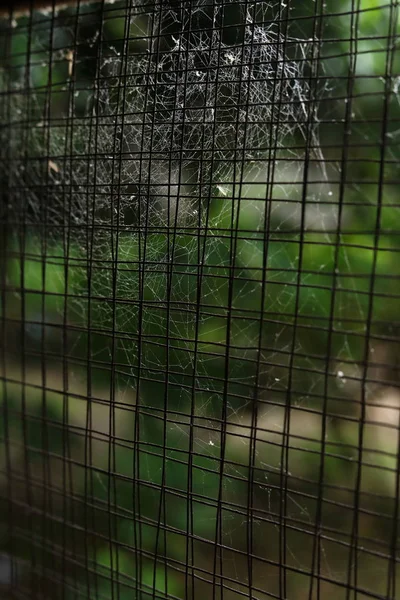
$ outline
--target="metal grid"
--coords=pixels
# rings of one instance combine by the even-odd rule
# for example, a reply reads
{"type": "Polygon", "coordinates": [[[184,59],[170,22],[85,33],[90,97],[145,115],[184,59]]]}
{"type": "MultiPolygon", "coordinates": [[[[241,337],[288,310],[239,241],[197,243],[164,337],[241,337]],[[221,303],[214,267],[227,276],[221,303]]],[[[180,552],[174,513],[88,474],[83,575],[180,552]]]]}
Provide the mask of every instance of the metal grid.
{"type": "Polygon", "coordinates": [[[34,8],[4,13],[0,25],[1,161],[1,345],[0,586],[2,598],[115,600],[168,598],[393,599],[399,597],[399,323],[400,273],[399,196],[400,69],[398,1],[349,0],[179,1],[132,0],[34,8]]]}

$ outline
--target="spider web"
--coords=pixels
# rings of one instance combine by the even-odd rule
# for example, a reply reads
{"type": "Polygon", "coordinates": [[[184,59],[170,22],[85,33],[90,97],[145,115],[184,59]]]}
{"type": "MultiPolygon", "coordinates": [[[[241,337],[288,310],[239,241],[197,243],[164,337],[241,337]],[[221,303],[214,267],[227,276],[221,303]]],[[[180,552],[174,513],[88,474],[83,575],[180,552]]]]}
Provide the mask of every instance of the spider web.
{"type": "MultiPolygon", "coordinates": [[[[32,224],[45,223],[47,238],[67,231],[63,241],[87,252],[90,243],[93,263],[93,292],[110,289],[113,262],[120,261],[117,293],[121,300],[139,298],[139,276],[129,273],[140,251],[146,264],[146,287],[154,302],[166,301],[165,277],[170,261],[176,262],[177,272],[173,277],[173,295],[184,306],[194,305],[188,277],[198,272],[200,258],[205,270],[202,298],[214,306],[229,274],[229,239],[234,231],[240,231],[240,242],[234,241],[237,267],[252,269],[250,254],[258,254],[265,224],[279,229],[301,223],[297,204],[304,168],[297,149],[291,150],[296,135],[309,136],[315,143],[314,159],[323,161],[316,134],[316,102],[307,77],[310,43],[280,35],[278,23],[284,20],[285,9],[281,7],[275,21],[265,22],[265,13],[271,3],[250,3],[242,16],[243,33],[238,43],[224,43],[224,29],[221,25],[221,8],[200,1],[178,10],[160,8],[141,41],[140,52],[118,52],[111,46],[99,62],[93,93],[88,96],[85,115],[76,117],[73,99],[81,93],[73,85],[73,51],[63,50],[68,66],[68,116],[50,118],[52,94],[39,102],[33,86],[28,101],[22,99],[23,81],[15,83],[15,121],[12,125],[10,181],[24,181],[25,187],[17,207],[32,224]],[[28,104],[33,127],[28,136],[20,134],[28,104]],[[47,180],[47,203],[40,197],[42,179],[47,180]],[[178,34],[165,34],[163,26],[170,30],[171,23],[178,23],[178,34]],[[288,47],[298,55],[291,60],[284,54],[288,47]],[[165,49],[157,47],[166,36],[170,45],[165,49]],[[214,275],[221,277],[221,284],[207,281],[214,275]],[[114,228],[118,228],[118,249],[115,244],[114,228]],[[292,200],[293,209],[287,210],[287,201],[292,200]]],[[[148,9],[141,4],[130,9],[130,25],[148,9]]],[[[186,325],[213,320],[193,310],[186,325]]],[[[130,349],[130,363],[134,365],[136,353],[130,349]]],[[[148,318],[164,319],[154,311],[148,318]]],[[[134,320],[137,310],[123,319],[134,320]]],[[[106,302],[100,310],[113,311],[106,302]]],[[[321,226],[325,219],[312,217],[321,226]]],[[[10,211],[15,212],[15,197],[10,211]]],[[[184,337],[193,341],[193,333],[184,337]]]]}

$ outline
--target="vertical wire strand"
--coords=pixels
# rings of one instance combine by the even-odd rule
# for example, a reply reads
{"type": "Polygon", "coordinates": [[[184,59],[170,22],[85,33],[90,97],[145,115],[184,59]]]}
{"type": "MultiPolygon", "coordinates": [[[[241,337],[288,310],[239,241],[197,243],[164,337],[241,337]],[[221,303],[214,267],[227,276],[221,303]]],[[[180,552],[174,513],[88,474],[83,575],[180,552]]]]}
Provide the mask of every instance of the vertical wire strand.
{"type": "MultiPolygon", "coordinates": [[[[30,546],[31,550],[30,559],[30,574],[31,588],[36,594],[37,584],[35,577],[37,562],[33,545],[34,537],[33,517],[29,510],[33,503],[33,490],[29,451],[28,422],[29,418],[27,408],[27,371],[26,322],[27,318],[26,303],[25,265],[26,259],[27,223],[25,206],[21,212],[21,221],[19,235],[19,242],[21,313],[20,333],[21,363],[21,410],[24,453],[24,471],[26,490],[26,505],[28,516],[27,520],[31,534],[30,546]]],[[[32,117],[31,108],[31,65],[33,29],[33,2],[31,1],[29,9],[27,30],[28,34],[28,39],[24,69],[25,112],[27,125],[23,134],[24,154],[23,158],[25,163],[30,159],[28,152],[30,137],[30,130],[28,125],[32,117]]]]}
{"type": "MultiPolygon", "coordinates": [[[[0,271],[1,283],[1,340],[0,353],[1,357],[2,409],[4,436],[5,472],[7,483],[7,548],[10,559],[10,589],[15,589],[19,583],[14,546],[14,529],[17,525],[14,515],[13,500],[13,466],[11,440],[11,419],[7,381],[8,373],[6,349],[7,345],[7,315],[9,308],[9,300],[7,292],[7,278],[9,247],[8,221],[7,196],[13,198],[12,188],[13,182],[9,173],[6,180],[6,188],[1,195],[1,201],[6,200],[5,207],[1,209],[0,232],[1,241],[0,260],[1,267],[0,271]]],[[[9,78],[6,83],[6,101],[1,104],[1,118],[9,131],[7,145],[1,147],[1,160],[12,162],[12,151],[11,142],[13,135],[11,128],[11,104],[12,98],[9,78]]],[[[11,52],[13,13],[11,9],[6,19],[5,60],[5,68],[7,72],[11,69],[11,52]]]]}
{"type": "MultiPolygon", "coordinates": [[[[98,166],[97,161],[99,141],[98,139],[100,126],[99,122],[101,77],[102,45],[100,40],[97,47],[96,71],[93,84],[93,102],[90,110],[88,140],[89,163],[87,167],[86,188],[86,208],[87,220],[86,243],[87,305],[87,348],[86,359],[87,363],[86,384],[86,412],[85,416],[84,465],[84,496],[92,501],[92,508],[87,507],[84,514],[85,542],[85,568],[87,572],[87,595],[91,598],[92,588],[94,597],[98,598],[97,561],[97,550],[96,531],[94,483],[93,456],[93,355],[92,318],[93,272],[95,229],[96,193],[97,170],[98,166]],[[91,555],[94,566],[93,586],[91,580],[89,566],[91,555]],[[94,185],[89,186],[92,180],[94,185]],[[92,535],[89,538],[89,531],[92,535]]],[[[100,23],[99,30],[99,39],[103,40],[103,31],[105,16],[105,2],[102,0],[99,18],[100,23]]]]}
{"type": "Polygon", "coordinates": [[[305,101],[307,114],[306,123],[306,143],[304,161],[304,168],[301,195],[301,211],[299,228],[298,259],[297,267],[292,339],[290,345],[290,352],[288,364],[288,379],[284,418],[282,445],[280,463],[280,488],[281,498],[279,512],[280,534],[280,593],[283,598],[287,598],[288,540],[288,483],[290,471],[290,445],[292,400],[292,388],[296,351],[296,340],[298,332],[298,320],[300,309],[300,293],[302,285],[301,279],[303,264],[306,210],[309,181],[309,174],[312,157],[312,143],[313,139],[312,128],[314,119],[315,101],[312,95],[312,85],[315,74],[318,70],[318,64],[314,55],[314,44],[318,44],[317,32],[319,32],[319,23],[322,16],[319,12],[320,2],[315,2],[312,24],[311,48],[312,52],[309,81],[309,98],[305,101]]]}
{"type": "MultiPolygon", "coordinates": [[[[53,537],[52,517],[53,513],[51,468],[49,458],[46,454],[50,452],[48,430],[47,400],[46,345],[46,288],[47,270],[46,266],[48,247],[48,222],[47,207],[48,197],[46,193],[44,195],[42,212],[43,216],[43,229],[41,235],[41,245],[42,277],[41,281],[42,291],[41,314],[42,325],[41,336],[41,370],[42,404],[43,460],[43,530],[42,535],[44,540],[53,537]]],[[[49,33],[49,47],[48,51],[49,65],[47,88],[43,104],[43,121],[47,124],[46,131],[46,152],[50,157],[50,131],[53,71],[53,43],[55,24],[55,6],[53,2],[51,23],[49,33]]],[[[44,547],[42,577],[45,582],[48,557],[44,547]]],[[[50,186],[50,169],[46,167],[44,178],[47,190],[50,186]]]]}

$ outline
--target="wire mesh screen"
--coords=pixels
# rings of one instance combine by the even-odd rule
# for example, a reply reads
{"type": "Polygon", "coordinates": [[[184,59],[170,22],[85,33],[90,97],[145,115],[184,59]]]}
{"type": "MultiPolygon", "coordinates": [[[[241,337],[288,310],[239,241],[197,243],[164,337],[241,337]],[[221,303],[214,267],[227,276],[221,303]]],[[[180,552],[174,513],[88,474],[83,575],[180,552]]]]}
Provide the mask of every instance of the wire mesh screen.
{"type": "Polygon", "coordinates": [[[130,0],[28,8],[3,13],[0,24],[0,227],[1,245],[0,588],[1,598],[51,600],[239,599],[338,600],[400,598],[399,496],[400,220],[399,174],[400,102],[399,0],[175,1],[130,0]]]}

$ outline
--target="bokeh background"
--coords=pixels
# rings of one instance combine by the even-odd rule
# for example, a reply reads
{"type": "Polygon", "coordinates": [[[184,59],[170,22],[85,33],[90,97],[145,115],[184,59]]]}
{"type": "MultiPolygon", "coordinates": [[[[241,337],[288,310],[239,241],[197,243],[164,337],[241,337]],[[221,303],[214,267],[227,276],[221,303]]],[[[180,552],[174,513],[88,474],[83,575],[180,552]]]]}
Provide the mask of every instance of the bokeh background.
{"type": "MultiPolygon", "coordinates": [[[[68,132],[91,116],[101,60],[146,51],[152,16],[162,9],[148,3],[133,13],[128,27],[124,3],[92,4],[2,19],[0,27],[2,144],[1,237],[1,326],[0,583],[3,598],[77,599],[214,598],[396,598],[399,554],[397,525],[399,496],[399,299],[400,295],[399,174],[400,99],[399,12],[395,2],[367,1],[290,1],[282,30],[288,36],[287,55],[306,64],[302,74],[310,78],[318,123],[312,143],[319,145],[308,157],[303,129],[294,126],[274,155],[276,183],[268,185],[267,167],[245,171],[246,184],[236,193],[228,178],[214,184],[210,193],[206,237],[195,233],[200,205],[188,200],[184,213],[167,211],[162,199],[147,213],[158,226],[143,232],[137,210],[127,211],[121,233],[107,210],[95,219],[104,229],[94,235],[87,216],[85,236],[76,237],[74,228],[84,229],[77,197],[85,192],[64,180],[71,151],[68,132]],[[6,140],[16,137],[22,149],[16,158],[6,140]],[[42,123],[49,125],[48,145],[43,147],[42,123]],[[60,197],[67,215],[60,218],[60,197]],[[301,55],[294,55],[300,39],[301,55]]],[[[242,23],[239,3],[228,3],[222,20],[226,44],[234,44],[242,23]]],[[[179,26],[164,7],[163,48],[170,49],[179,26]]],[[[104,168],[103,156],[83,157],[89,171],[104,168]]],[[[280,9],[271,2],[266,14],[275,22],[280,9]]],[[[101,110],[91,126],[100,128],[101,110]]],[[[134,182],[126,194],[136,195],[134,182]]]]}

